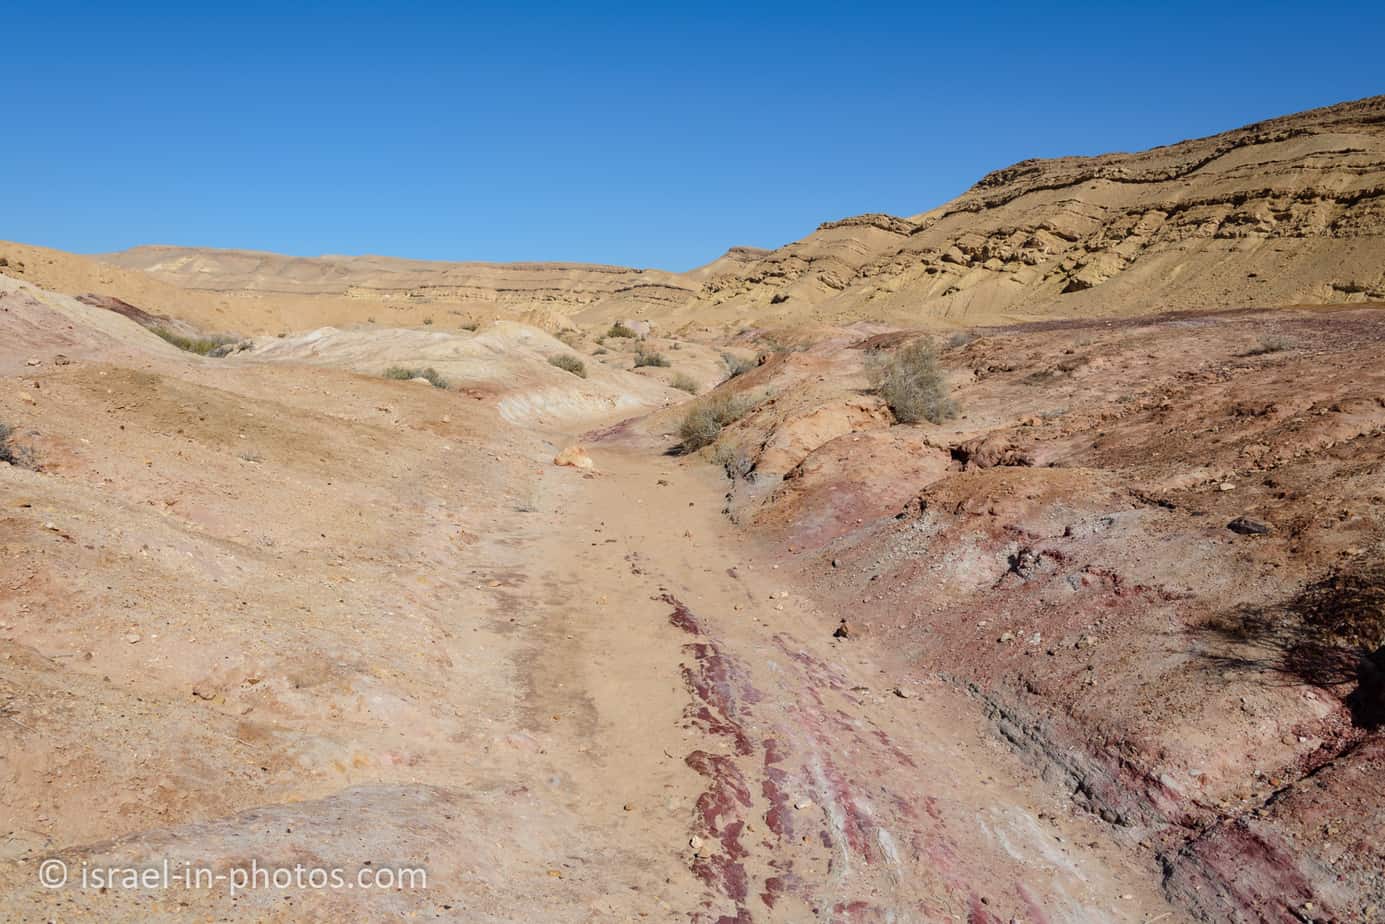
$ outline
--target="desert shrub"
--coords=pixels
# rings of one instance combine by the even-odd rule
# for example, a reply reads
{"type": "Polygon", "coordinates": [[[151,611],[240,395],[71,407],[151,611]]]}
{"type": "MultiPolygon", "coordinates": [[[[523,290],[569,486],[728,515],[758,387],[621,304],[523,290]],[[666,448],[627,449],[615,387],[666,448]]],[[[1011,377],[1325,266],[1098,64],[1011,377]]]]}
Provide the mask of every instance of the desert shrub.
{"type": "Polygon", "coordinates": [[[1293,343],[1282,337],[1273,336],[1262,339],[1258,345],[1240,355],[1247,357],[1252,357],[1282,352],[1291,349],[1293,343]]]}
{"type": "Polygon", "coordinates": [[[431,316],[426,318],[424,318],[422,323],[426,326],[430,326],[434,324],[434,320],[431,316]]]}
{"type": "Polygon", "coordinates": [[[959,348],[965,346],[977,339],[977,335],[969,331],[960,331],[955,333],[947,340],[947,348],[959,348]]]}
{"type": "Polygon", "coordinates": [[[431,367],[421,368],[416,368],[397,366],[391,366],[383,374],[385,378],[395,380],[410,380],[422,378],[426,380],[436,388],[446,389],[450,386],[447,380],[431,367]]]}
{"type": "Polygon", "coordinates": [[[222,357],[233,350],[221,349],[238,344],[238,338],[227,335],[212,335],[205,337],[187,337],[160,326],[151,328],[152,332],[167,342],[185,351],[204,356],[222,357]]]}
{"type": "Polygon", "coordinates": [[[684,451],[691,452],[709,445],[715,441],[724,427],[741,418],[755,406],[755,402],[744,395],[713,395],[698,402],[691,408],[680,425],[679,433],[684,451]]]}
{"type": "Polygon", "coordinates": [[[610,352],[604,347],[598,347],[592,352],[593,356],[606,355],[610,352]]]}
{"type": "Polygon", "coordinates": [[[638,334],[631,328],[618,321],[612,324],[605,335],[606,337],[619,338],[627,338],[638,339],[638,334]]]}
{"type": "Polygon", "coordinates": [[[467,321],[460,325],[460,329],[471,332],[475,332],[480,327],[479,322],[473,321],[467,321]]]}
{"type": "Polygon", "coordinates": [[[919,340],[902,347],[887,356],[874,361],[869,370],[872,383],[879,395],[885,400],[897,420],[903,423],[912,423],[924,420],[937,424],[956,415],[956,405],[949,396],[945,376],[938,363],[936,352],[927,340],[919,340]]]}
{"type": "Polygon", "coordinates": [[[647,352],[643,350],[638,350],[633,364],[636,368],[643,367],[668,367],[670,364],[666,357],[657,352],[647,352]]]}
{"type": "Polygon", "coordinates": [[[572,347],[581,341],[583,335],[581,331],[572,328],[568,328],[558,332],[555,336],[558,340],[567,345],[572,347]]]}
{"type": "Polygon", "coordinates": [[[675,388],[695,395],[698,390],[698,383],[685,373],[678,373],[670,380],[670,385],[675,388]]]}
{"type": "Polygon", "coordinates": [[[551,365],[583,378],[587,377],[585,365],[578,357],[568,354],[554,354],[547,359],[551,365]]]}
{"type": "Polygon", "coordinates": [[[13,440],[14,430],[10,425],[0,422],[0,462],[6,463],[13,466],[37,471],[39,467],[33,452],[29,447],[16,445],[13,440]]]}
{"type": "Polygon", "coordinates": [[[734,378],[754,369],[758,364],[756,360],[738,357],[728,352],[723,352],[720,357],[728,370],[728,378],[734,378]]]}

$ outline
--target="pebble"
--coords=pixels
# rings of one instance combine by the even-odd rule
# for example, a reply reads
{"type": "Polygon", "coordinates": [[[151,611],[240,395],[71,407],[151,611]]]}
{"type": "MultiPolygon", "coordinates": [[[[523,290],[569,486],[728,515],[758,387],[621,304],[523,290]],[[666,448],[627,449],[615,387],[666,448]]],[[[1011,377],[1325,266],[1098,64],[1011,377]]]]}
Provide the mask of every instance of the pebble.
{"type": "Polygon", "coordinates": [[[130,644],[136,644],[140,642],[142,638],[138,633],[130,633],[124,636],[124,640],[130,644]]]}

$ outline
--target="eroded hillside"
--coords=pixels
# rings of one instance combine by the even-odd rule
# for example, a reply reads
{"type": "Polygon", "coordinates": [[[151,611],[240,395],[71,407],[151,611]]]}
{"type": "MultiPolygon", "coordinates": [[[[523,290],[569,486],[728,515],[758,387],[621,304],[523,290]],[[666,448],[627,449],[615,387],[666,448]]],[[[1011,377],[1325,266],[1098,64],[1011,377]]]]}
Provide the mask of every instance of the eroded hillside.
{"type": "Polygon", "coordinates": [[[869,316],[912,323],[974,324],[1035,317],[1129,315],[1159,311],[1385,300],[1385,98],[1377,97],[1251,125],[1231,132],[1138,153],[1027,161],[987,175],[959,199],[913,218],[869,215],[828,223],[807,238],[708,280],[697,298],[677,316],[697,322],[749,319],[759,323],[848,320],[869,316]]]}

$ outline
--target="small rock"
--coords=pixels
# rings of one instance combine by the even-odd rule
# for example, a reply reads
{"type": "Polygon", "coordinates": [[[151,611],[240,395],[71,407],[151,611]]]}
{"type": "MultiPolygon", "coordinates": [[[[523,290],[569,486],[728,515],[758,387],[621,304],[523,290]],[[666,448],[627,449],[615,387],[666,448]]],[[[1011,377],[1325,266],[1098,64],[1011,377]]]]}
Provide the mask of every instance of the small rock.
{"type": "Polygon", "coordinates": [[[908,699],[912,697],[912,693],[908,690],[902,687],[896,686],[892,691],[898,698],[908,699]]]}
{"type": "Polygon", "coordinates": [[[842,567],[841,566],[840,560],[834,557],[831,561],[831,567],[836,568],[842,567]]]}
{"type": "Polygon", "coordinates": [[[1224,482],[1219,485],[1219,490],[1224,491],[1229,491],[1234,490],[1235,486],[1232,482],[1224,482]]]}
{"type": "Polygon", "coordinates": [[[1272,531],[1272,527],[1264,522],[1251,518],[1242,516],[1234,519],[1228,523],[1226,528],[1240,535],[1265,535],[1272,531]]]}
{"type": "Polygon", "coordinates": [[[37,366],[41,365],[41,360],[36,358],[28,359],[26,364],[29,366],[37,366]]]}
{"type": "Polygon", "coordinates": [[[1015,637],[1013,633],[1007,630],[998,637],[998,642],[1003,644],[1013,641],[1015,637]]]}
{"type": "Polygon", "coordinates": [[[851,636],[851,630],[847,621],[843,618],[833,633],[833,638],[846,639],[851,636]]]}
{"type": "Polygon", "coordinates": [[[140,642],[142,638],[140,634],[136,633],[130,633],[124,636],[125,641],[130,644],[136,644],[140,642]]]}
{"type": "Polygon", "coordinates": [[[564,466],[587,470],[594,468],[594,463],[590,456],[579,446],[571,446],[564,449],[554,458],[553,463],[558,466],[564,466]]]}
{"type": "Polygon", "coordinates": [[[806,810],[814,807],[814,803],[810,800],[802,800],[795,802],[794,807],[799,810],[806,810]]]}

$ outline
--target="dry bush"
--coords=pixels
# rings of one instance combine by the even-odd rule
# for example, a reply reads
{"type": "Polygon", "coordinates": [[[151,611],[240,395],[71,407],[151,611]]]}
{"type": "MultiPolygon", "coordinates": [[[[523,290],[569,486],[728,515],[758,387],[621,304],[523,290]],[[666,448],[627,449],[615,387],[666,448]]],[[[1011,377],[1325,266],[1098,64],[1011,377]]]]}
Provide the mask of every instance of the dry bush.
{"type": "Polygon", "coordinates": [[[665,368],[670,366],[670,362],[661,354],[657,352],[647,352],[643,350],[638,350],[634,362],[634,367],[658,367],[665,368]]]}
{"type": "Polygon", "coordinates": [[[680,426],[679,434],[682,439],[682,447],[685,452],[695,451],[715,442],[724,427],[739,419],[754,408],[756,402],[745,395],[712,395],[698,402],[690,409],[680,426]]]}
{"type": "Polygon", "coordinates": [[[937,424],[956,415],[958,409],[949,395],[945,376],[939,365],[935,350],[927,340],[919,340],[903,346],[887,356],[873,361],[869,369],[872,384],[879,395],[885,400],[897,420],[902,423],[913,423],[924,420],[937,424]]]}
{"type": "Polygon", "coordinates": [[[1293,346],[1291,342],[1285,338],[1277,336],[1263,338],[1258,345],[1239,355],[1246,357],[1252,357],[1271,354],[1290,350],[1293,346]]]}
{"type": "Polygon", "coordinates": [[[698,392],[698,383],[685,373],[678,373],[670,380],[670,385],[675,388],[694,395],[698,392]]]}
{"type": "Polygon", "coordinates": [[[614,322],[605,335],[606,337],[617,338],[625,338],[638,339],[639,335],[632,329],[620,322],[614,322]]]}
{"type": "Polygon", "coordinates": [[[388,379],[401,380],[425,379],[435,387],[446,390],[449,386],[447,380],[431,367],[421,368],[414,368],[398,366],[392,366],[385,370],[383,376],[388,379]]]}
{"type": "Polygon", "coordinates": [[[551,365],[583,378],[587,377],[585,364],[578,357],[568,354],[554,354],[547,359],[551,365]]]}
{"type": "Polygon", "coordinates": [[[756,368],[758,364],[757,360],[738,357],[728,352],[722,352],[721,358],[728,370],[728,379],[737,377],[756,368]]]}

